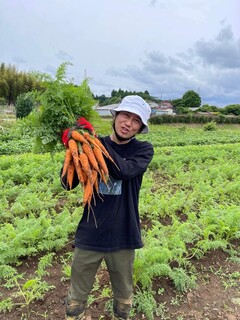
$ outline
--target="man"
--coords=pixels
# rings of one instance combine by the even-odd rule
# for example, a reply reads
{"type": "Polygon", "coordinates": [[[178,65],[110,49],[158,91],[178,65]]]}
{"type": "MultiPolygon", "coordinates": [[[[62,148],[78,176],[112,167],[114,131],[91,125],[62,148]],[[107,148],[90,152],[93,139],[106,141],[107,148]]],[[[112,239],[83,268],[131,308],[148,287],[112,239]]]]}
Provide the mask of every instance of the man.
{"type": "MultiPolygon", "coordinates": [[[[147,122],[151,113],[151,108],[141,97],[134,95],[125,97],[116,109],[111,111],[114,118],[113,123],[113,132],[109,135],[100,139],[118,166],[106,159],[110,177],[108,186],[100,183],[99,190],[102,200],[96,195],[96,204],[94,208],[94,213],[97,223],[97,228],[93,217],[88,215],[88,211],[86,207],[77,229],[75,239],[75,250],[71,270],[71,284],[66,303],[66,313],[67,319],[83,319],[87,303],[88,296],[92,288],[97,271],[102,261],[105,261],[110,277],[113,294],[113,303],[114,319],[128,319],[132,305],[133,287],[133,268],[135,249],[143,247],[141,236],[140,224],[138,207],[139,193],[142,181],[143,175],[152,159],[154,151],[151,143],[138,141],[135,137],[136,134],[149,132],[147,122]]],[[[75,176],[74,187],[79,183],[75,176]]]]}

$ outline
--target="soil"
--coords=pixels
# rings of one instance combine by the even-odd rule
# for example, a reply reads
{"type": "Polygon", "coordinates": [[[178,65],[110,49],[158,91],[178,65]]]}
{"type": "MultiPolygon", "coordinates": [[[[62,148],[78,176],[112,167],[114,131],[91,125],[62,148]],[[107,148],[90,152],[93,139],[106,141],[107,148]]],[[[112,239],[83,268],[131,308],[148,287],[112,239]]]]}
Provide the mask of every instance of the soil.
{"type": "MultiPolygon", "coordinates": [[[[228,254],[220,250],[210,252],[202,259],[192,261],[198,273],[197,287],[184,294],[181,294],[175,290],[171,282],[165,278],[156,279],[154,286],[155,289],[165,288],[154,298],[163,306],[161,314],[153,319],[186,320],[240,320],[240,280],[239,275],[240,269],[238,263],[230,261],[228,254]]],[[[18,320],[22,319],[43,320],[43,319],[56,320],[64,320],[64,302],[69,286],[69,280],[61,281],[63,276],[62,269],[62,264],[60,259],[63,254],[73,250],[69,244],[60,252],[56,253],[56,259],[50,268],[47,269],[50,274],[44,279],[55,288],[47,292],[43,300],[38,301],[32,304],[31,314],[29,318],[22,316],[27,311],[23,308],[15,308],[10,312],[0,314],[0,319],[5,320],[18,320]]],[[[87,320],[105,319],[107,320],[112,319],[105,312],[105,304],[109,302],[109,298],[99,298],[103,288],[109,287],[109,278],[106,269],[101,269],[98,273],[99,281],[99,287],[95,294],[96,298],[87,311],[87,320]]],[[[17,267],[19,273],[25,272],[28,278],[35,272],[39,256],[22,259],[21,265],[17,267]]],[[[1,287],[2,298],[9,296],[14,292],[1,287]]],[[[147,319],[146,315],[140,314],[134,316],[135,320],[147,319]]]]}

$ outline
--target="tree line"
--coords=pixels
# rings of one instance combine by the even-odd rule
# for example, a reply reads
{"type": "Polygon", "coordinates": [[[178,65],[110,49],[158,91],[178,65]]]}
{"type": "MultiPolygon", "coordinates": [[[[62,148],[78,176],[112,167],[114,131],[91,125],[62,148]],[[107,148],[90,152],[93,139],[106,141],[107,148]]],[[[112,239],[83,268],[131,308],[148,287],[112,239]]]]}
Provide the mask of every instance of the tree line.
{"type": "MultiPolygon", "coordinates": [[[[33,101],[26,94],[33,91],[40,91],[44,90],[47,77],[35,72],[26,72],[18,71],[14,65],[6,65],[5,63],[1,63],[0,68],[0,104],[4,105],[17,104],[21,115],[24,116],[30,112],[33,107],[33,101]]],[[[207,112],[220,112],[223,114],[231,114],[239,116],[240,114],[240,104],[235,104],[229,105],[224,108],[220,108],[216,106],[212,106],[207,104],[201,106],[201,98],[198,93],[192,90],[189,90],[184,93],[182,97],[177,99],[168,100],[172,105],[176,114],[188,114],[192,110],[189,108],[198,108],[198,111],[207,112]]],[[[94,95],[92,92],[93,99],[99,103],[99,106],[114,104],[119,103],[126,95],[138,95],[147,101],[152,101],[160,104],[162,100],[156,97],[150,95],[150,94],[147,90],[143,91],[131,91],[120,89],[112,91],[110,96],[102,95],[94,95]]]]}
{"type": "MultiPolygon", "coordinates": [[[[238,116],[240,115],[240,104],[235,104],[227,105],[226,107],[222,108],[212,105],[205,104],[201,106],[201,98],[198,93],[193,90],[187,90],[181,98],[170,100],[168,100],[171,104],[175,113],[183,115],[186,114],[193,113],[192,108],[197,108],[197,112],[202,112],[219,113],[225,115],[231,114],[238,116]]],[[[104,95],[97,96],[93,97],[98,101],[100,107],[101,106],[120,103],[123,98],[128,95],[135,95],[135,94],[139,95],[147,101],[153,101],[160,104],[162,100],[157,98],[150,95],[148,91],[141,92],[131,91],[125,91],[120,89],[118,90],[112,90],[110,98],[104,95]]]]}
{"type": "Polygon", "coordinates": [[[7,105],[13,104],[15,105],[17,97],[21,94],[37,89],[39,91],[42,87],[41,81],[38,79],[34,73],[18,71],[15,66],[11,64],[7,65],[5,63],[1,63],[0,68],[0,104],[9,104],[7,105]]]}
{"type": "Polygon", "coordinates": [[[107,105],[120,103],[120,102],[125,96],[130,95],[138,95],[140,96],[147,101],[153,101],[159,103],[161,100],[155,97],[151,96],[147,90],[143,91],[145,92],[137,91],[131,91],[119,89],[117,90],[112,90],[111,93],[110,97],[107,96],[103,94],[104,95],[96,95],[94,96],[95,100],[97,100],[99,104],[99,106],[102,106],[107,105]]]}
{"type": "MultiPolygon", "coordinates": [[[[152,101],[157,103],[161,103],[162,100],[158,98],[151,96],[147,90],[143,92],[129,91],[120,89],[118,90],[112,90],[110,98],[104,95],[96,96],[95,95],[95,99],[99,102],[99,106],[101,106],[119,103],[125,96],[130,95],[138,95],[140,96],[147,101],[152,101]]],[[[197,107],[196,108],[200,107],[201,103],[201,99],[199,95],[199,94],[192,90],[188,90],[187,92],[183,94],[182,98],[177,99],[173,100],[168,100],[176,110],[181,111],[181,109],[192,107],[193,108],[197,107]]]]}

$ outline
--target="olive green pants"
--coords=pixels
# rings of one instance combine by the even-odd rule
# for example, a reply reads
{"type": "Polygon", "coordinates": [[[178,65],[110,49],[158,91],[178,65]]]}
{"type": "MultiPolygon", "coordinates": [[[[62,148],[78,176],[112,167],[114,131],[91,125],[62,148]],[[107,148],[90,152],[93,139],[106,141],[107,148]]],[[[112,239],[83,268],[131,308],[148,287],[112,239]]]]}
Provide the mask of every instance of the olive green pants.
{"type": "Polygon", "coordinates": [[[114,313],[121,316],[124,319],[126,319],[130,311],[132,303],[133,287],[133,266],[135,254],[135,250],[122,250],[114,252],[101,252],[91,251],[75,248],[71,271],[71,284],[68,299],[77,302],[81,304],[86,302],[94,284],[95,276],[103,260],[105,261],[109,273],[111,285],[113,293],[113,301],[114,313]]]}

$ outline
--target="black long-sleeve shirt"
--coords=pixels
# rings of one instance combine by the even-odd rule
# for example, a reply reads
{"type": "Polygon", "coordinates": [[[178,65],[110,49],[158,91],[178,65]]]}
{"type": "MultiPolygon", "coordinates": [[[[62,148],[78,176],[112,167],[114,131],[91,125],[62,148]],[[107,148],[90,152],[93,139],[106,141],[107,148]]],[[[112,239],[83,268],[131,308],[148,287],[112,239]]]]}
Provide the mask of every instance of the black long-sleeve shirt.
{"type": "MultiPolygon", "coordinates": [[[[99,186],[101,199],[95,194],[96,205],[92,204],[93,209],[96,221],[94,219],[93,212],[89,211],[87,205],[84,209],[83,215],[78,226],[75,237],[75,246],[84,249],[105,252],[109,252],[124,249],[134,249],[141,248],[143,245],[141,237],[141,233],[138,206],[139,198],[139,193],[142,181],[143,175],[153,157],[153,146],[148,142],[141,142],[134,138],[125,144],[117,144],[111,140],[109,136],[101,139],[106,148],[116,163],[118,168],[110,161],[106,159],[110,177],[108,188],[101,182],[99,186]]],[[[78,183],[75,176],[74,186],[78,183]]]]}

